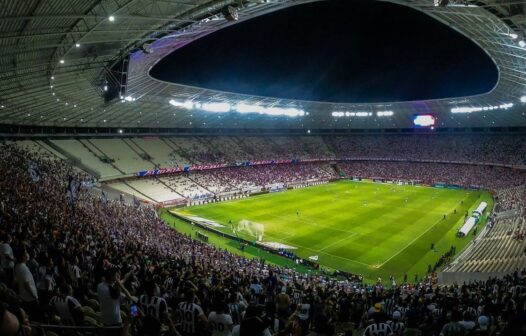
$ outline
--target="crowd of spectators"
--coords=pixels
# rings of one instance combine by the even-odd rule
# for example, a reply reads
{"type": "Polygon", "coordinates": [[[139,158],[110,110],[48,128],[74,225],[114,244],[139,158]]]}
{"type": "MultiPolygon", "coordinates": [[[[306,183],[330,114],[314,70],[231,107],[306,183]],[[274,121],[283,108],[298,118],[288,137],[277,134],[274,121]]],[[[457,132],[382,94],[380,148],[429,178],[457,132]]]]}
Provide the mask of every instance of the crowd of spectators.
{"type": "Polygon", "coordinates": [[[341,137],[337,136],[325,137],[325,141],[331,147],[338,158],[372,158],[418,160],[454,161],[481,163],[493,163],[515,165],[526,165],[526,136],[520,135],[488,135],[484,134],[458,135],[433,134],[428,135],[417,134],[419,135],[361,135],[341,137]]]}
{"type": "MultiPolygon", "coordinates": [[[[300,274],[290,269],[268,265],[261,259],[246,259],[191,238],[168,227],[151,207],[127,205],[117,201],[103,201],[82,188],[72,195],[71,183],[89,178],[60,160],[52,161],[33,156],[13,145],[0,145],[0,240],[1,276],[0,295],[0,336],[29,335],[40,330],[37,323],[45,323],[80,326],[106,326],[102,333],[106,335],[159,335],[163,333],[177,335],[390,335],[525,335],[526,271],[518,271],[504,278],[453,286],[436,286],[431,276],[414,283],[405,282],[387,287],[381,283],[364,284],[330,278],[323,275],[300,274]]],[[[257,177],[263,185],[281,166],[267,166],[268,172],[257,177]]],[[[304,165],[293,165],[291,176],[303,176],[304,165]]],[[[238,178],[246,173],[230,172],[238,178]]],[[[69,334],[61,329],[54,330],[58,334],[69,334]]],[[[327,169],[320,166],[320,175],[327,169]]],[[[239,168],[248,172],[252,168],[239,168]]],[[[246,179],[253,175],[247,172],[246,179]]]]}
{"type": "Polygon", "coordinates": [[[210,175],[214,177],[214,180],[219,180],[224,181],[233,186],[237,190],[257,189],[260,190],[268,188],[276,184],[291,185],[295,183],[300,183],[308,181],[314,181],[329,180],[337,178],[335,170],[327,163],[304,163],[302,164],[287,164],[261,165],[241,167],[229,167],[217,170],[203,171],[198,173],[206,176],[210,175]]]}
{"type": "Polygon", "coordinates": [[[476,165],[437,163],[402,162],[382,161],[352,161],[339,163],[338,165],[348,177],[377,178],[384,178],[398,180],[415,180],[425,184],[432,185],[436,183],[443,183],[451,185],[456,185],[464,187],[478,187],[485,188],[496,191],[526,184],[526,172],[522,170],[517,170],[508,168],[476,165]]]}
{"type": "Polygon", "coordinates": [[[498,194],[496,195],[499,201],[497,211],[517,210],[521,216],[526,218],[526,185],[520,185],[520,186],[499,190],[498,194]]]}
{"type": "Polygon", "coordinates": [[[321,159],[332,158],[358,158],[453,161],[477,163],[492,163],[522,166],[526,165],[526,136],[520,135],[494,135],[482,134],[458,135],[430,134],[400,135],[358,135],[336,136],[233,136],[173,138],[173,142],[178,145],[178,155],[182,156],[187,162],[193,164],[230,163],[253,160],[321,159]]]}

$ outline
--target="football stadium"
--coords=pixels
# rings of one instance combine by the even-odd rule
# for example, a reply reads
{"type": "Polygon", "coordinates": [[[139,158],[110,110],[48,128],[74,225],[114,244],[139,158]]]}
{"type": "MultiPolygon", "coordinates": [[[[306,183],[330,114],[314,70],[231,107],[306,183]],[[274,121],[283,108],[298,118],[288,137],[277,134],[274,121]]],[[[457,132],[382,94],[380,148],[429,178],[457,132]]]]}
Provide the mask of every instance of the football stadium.
{"type": "Polygon", "coordinates": [[[144,336],[319,336],[324,335],[405,336],[526,336],[526,1],[505,0],[0,0],[0,281],[0,336],[144,336]]]}

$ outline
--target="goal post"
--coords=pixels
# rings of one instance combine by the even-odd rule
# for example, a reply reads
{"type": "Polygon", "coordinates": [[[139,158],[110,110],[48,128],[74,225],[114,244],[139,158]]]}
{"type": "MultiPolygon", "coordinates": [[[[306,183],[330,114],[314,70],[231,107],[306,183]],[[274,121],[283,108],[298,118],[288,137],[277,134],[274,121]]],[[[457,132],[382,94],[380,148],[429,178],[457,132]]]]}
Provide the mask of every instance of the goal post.
{"type": "Polygon", "coordinates": [[[233,225],[233,230],[235,234],[246,234],[254,238],[258,241],[262,241],[263,240],[264,232],[264,224],[254,222],[247,220],[241,220],[237,225],[233,225]]]}

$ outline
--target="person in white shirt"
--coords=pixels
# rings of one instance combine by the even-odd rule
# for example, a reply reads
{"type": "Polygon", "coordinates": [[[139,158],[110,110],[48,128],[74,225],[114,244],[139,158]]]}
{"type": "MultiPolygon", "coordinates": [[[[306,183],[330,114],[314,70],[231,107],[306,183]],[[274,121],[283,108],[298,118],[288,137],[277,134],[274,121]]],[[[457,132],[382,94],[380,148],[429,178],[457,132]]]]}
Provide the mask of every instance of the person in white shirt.
{"type": "Polygon", "coordinates": [[[50,302],[50,306],[57,314],[60,318],[62,324],[67,325],[82,325],[83,323],[84,315],[81,304],[72,295],[72,289],[70,285],[64,284],[60,288],[59,294],[51,298],[50,302]]]}
{"type": "Polygon", "coordinates": [[[466,311],[464,311],[463,316],[463,320],[458,322],[463,325],[468,332],[470,332],[476,325],[474,318],[470,312],[466,311]]]}
{"type": "Polygon", "coordinates": [[[26,264],[29,257],[28,253],[24,250],[20,250],[17,254],[17,263],[14,269],[14,276],[20,297],[23,303],[24,310],[27,311],[30,316],[37,318],[41,316],[39,306],[37,288],[32,274],[26,264]]]}
{"type": "Polygon", "coordinates": [[[0,266],[4,274],[5,279],[5,283],[11,286],[13,283],[13,271],[15,263],[14,254],[13,256],[13,251],[10,245],[11,241],[10,235],[6,234],[0,237],[0,266]]]}
{"type": "Polygon", "coordinates": [[[211,311],[208,317],[210,328],[212,332],[212,336],[232,336],[232,329],[233,321],[231,315],[227,313],[228,309],[226,302],[218,302],[216,309],[211,311]]]}
{"type": "MultiPolygon", "coordinates": [[[[133,301],[133,299],[130,294],[122,284],[119,278],[117,271],[115,269],[111,269],[105,272],[105,280],[99,284],[97,288],[97,294],[100,306],[101,320],[104,326],[122,327],[122,321],[120,308],[121,300],[125,297],[133,301]]],[[[122,331],[119,327],[109,334],[120,335],[122,331]]]]}

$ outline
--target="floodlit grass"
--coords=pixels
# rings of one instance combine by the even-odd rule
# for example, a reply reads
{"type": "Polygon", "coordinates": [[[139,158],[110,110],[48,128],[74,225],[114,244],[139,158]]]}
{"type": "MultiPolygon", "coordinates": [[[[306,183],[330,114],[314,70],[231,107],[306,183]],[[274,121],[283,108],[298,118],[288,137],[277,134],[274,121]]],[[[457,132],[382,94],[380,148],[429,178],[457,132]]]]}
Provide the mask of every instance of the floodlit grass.
{"type": "MultiPolygon", "coordinates": [[[[433,265],[453,245],[457,246],[457,254],[474,237],[457,238],[455,234],[463,223],[466,210],[470,213],[482,201],[488,202],[491,210],[494,203],[488,192],[430,188],[363,182],[340,181],[325,185],[262,195],[238,200],[179,209],[177,213],[203,217],[225,225],[222,231],[232,233],[230,224],[245,220],[264,224],[264,241],[282,243],[296,248],[295,253],[304,259],[314,255],[320,256],[318,262],[324,266],[360,274],[371,282],[381,277],[385,280],[390,274],[400,279],[407,273],[410,281],[414,280],[415,273],[420,276],[425,274],[429,264],[433,265]],[[435,250],[429,249],[433,242],[435,250]]],[[[254,240],[248,234],[240,235],[247,239],[254,240]]]]}

